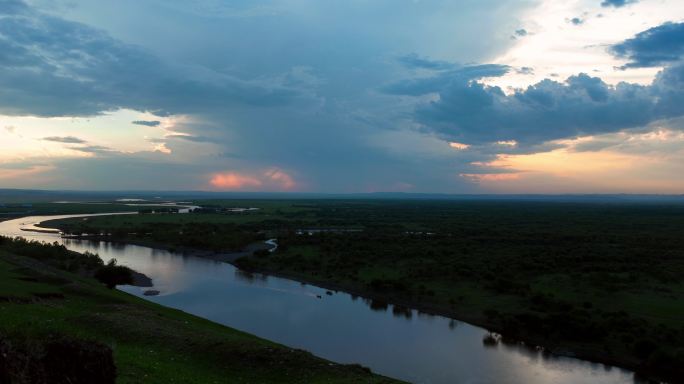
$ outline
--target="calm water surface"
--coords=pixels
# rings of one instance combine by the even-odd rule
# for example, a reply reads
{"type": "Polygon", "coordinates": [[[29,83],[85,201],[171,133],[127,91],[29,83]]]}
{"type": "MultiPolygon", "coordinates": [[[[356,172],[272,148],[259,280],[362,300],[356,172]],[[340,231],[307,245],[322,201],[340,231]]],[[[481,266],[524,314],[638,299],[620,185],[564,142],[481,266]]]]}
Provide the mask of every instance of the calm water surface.
{"type": "Polygon", "coordinates": [[[231,265],[186,255],[139,246],[60,238],[58,233],[39,233],[22,231],[21,227],[28,227],[43,220],[83,215],[39,216],[0,222],[0,234],[51,242],[58,241],[74,251],[98,253],[104,261],[115,258],[122,263],[153,278],[154,288],[162,293],[158,296],[142,296],[145,289],[121,285],[121,290],[154,302],[171,307],[290,346],[307,350],[318,356],[340,363],[358,363],[369,367],[375,372],[417,383],[452,384],[498,384],[517,383],[592,384],[637,383],[630,371],[570,358],[553,357],[519,346],[484,347],[482,340],[487,332],[481,328],[439,316],[431,316],[412,311],[394,315],[392,307],[372,309],[368,302],[344,293],[326,294],[326,290],[286,279],[244,274],[231,265]]]}

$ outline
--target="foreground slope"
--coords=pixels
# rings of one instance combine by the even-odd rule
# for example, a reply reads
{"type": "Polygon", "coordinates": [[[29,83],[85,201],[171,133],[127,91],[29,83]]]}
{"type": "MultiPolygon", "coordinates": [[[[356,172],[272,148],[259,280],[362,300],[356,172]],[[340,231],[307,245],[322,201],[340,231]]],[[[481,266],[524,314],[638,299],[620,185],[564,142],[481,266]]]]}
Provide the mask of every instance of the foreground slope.
{"type": "MultiPolygon", "coordinates": [[[[287,348],[179,311],[166,308],[115,290],[109,290],[91,278],[47,266],[45,262],[13,253],[16,247],[8,246],[9,240],[0,237],[0,349],[4,350],[0,363],[0,381],[23,382],[39,382],[40,371],[50,372],[50,367],[59,364],[58,372],[64,375],[78,358],[90,361],[90,369],[100,373],[107,368],[107,354],[111,353],[117,374],[116,383],[389,383],[395,381],[374,375],[364,368],[334,364],[303,351],[287,348]],[[91,361],[94,356],[101,357],[101,367],[91,361]],[[56,348],[62,352],[62,356],[49,353],[56,348]],[[31,367],[23,370],[17,366],[31,367]]],[[[84,382],[65,377],[61,382],[84,382]]],[[[74,365],[88,370],[84,361],[74,365]]]]}

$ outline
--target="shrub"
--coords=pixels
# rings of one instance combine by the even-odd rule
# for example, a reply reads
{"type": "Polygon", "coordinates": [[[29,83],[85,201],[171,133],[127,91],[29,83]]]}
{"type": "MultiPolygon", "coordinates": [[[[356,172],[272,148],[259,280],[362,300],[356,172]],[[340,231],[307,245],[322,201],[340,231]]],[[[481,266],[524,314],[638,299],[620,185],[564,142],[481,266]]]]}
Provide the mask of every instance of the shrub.
{"type": "Polygon", "coordinates": [[[53,336],[38,338],[15,337],[10,339],[0,335],[0,383],[72,384],[88,384],[93,383],[114,384],[116,379],[116,369],[111,348],[103,344],[97,342],[82,340],[64,336],[53,336]]]}
{"type": "Polygon", "coordinates": [[[133,275],[131,269],[127,267],[118,265],[116,259],[111,259],[107,264],[98,269],[95,273],[94,277],[101,282],[106,285],[109,289],[113,289],[116,285],[129,284],[133,284],[133,275]]]}

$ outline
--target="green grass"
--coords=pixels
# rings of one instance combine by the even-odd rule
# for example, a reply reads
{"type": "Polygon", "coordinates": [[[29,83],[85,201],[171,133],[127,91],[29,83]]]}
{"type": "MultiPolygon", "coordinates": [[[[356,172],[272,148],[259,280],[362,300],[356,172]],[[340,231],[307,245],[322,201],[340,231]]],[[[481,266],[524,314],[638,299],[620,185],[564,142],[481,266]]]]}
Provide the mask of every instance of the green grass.
{"type": "Polygon", "coordinates": [[[93,280],[50,268],[34,260],[0,251],[0,336],[21,334],[25,337],[41,339],[52,333],[101,342],[112,347],[118,372],[118,383],[387,383],[394,381],[373,375],[358,367],[333,364],[302,351],[295,350],[171,309],[154,304],[116,290],[108,290],[93,280]],[[48,298],[41,294],[54,294],[48,298]]]}
{"type": "Polygon", "coordinates": [[[0,252],[0,298],[4,299],[27,300],[34,298],[38,295],[59,293],[59,289],[53,285],[43,283],[36,281],[31,281],[34,279],[30,275],[30,270],[25,269],[24,273],[20,273],[20,269],[13,265],[1,259],[2,255],[0,252]]]}

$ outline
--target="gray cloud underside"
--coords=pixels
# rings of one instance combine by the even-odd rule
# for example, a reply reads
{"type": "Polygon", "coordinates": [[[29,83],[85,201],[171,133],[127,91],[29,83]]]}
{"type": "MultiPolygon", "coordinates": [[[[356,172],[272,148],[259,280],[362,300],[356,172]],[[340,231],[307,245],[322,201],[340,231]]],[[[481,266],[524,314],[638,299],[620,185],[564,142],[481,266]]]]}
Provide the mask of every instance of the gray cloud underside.
{"type": "Polygon", "coordinates": [[[108,154],[118,152],[113,149],[105,146],[95,145],[86,145],[84,146],[75,146],[69,147],[70,149],[86,153],[97,154],[108,154]]]}
{"type": "Polygon", "coordinates": [[[451,69],[457,66],[452,63],[444,61],[432,60],[418,56],[416,53],[411,54],[399,57],[398,61],[407,67],[417,69],[440,70],[451,69]]]}
{"type": "Polygon", "coordinates": [[[667,23],[639,33],[634,37],[623,42],[612,46],[609,50],[617,57],[626,59],[630,61],[623,68],[649,67],[660,66],[680,60],[684,55],[684,23],[667,23]]]}
{"type": "Polygon", "coordinates": [[[130,122],[135,125],[139,125],[153,127],[159,126],[162,123],[159,121],[150,121],[139,120],[135,121],[130,122]]]}
{"type": "Polygon", "coordinates": [[[49,137],[46,137],[41,140],[48,141],[61,143],[76,144],[81,144],[86,143],[86,141],[82,139],[72,136],[67,136],[63,137],[57,136],[53,136],[49,137]]]}
{"type": "Polygon", "coordinates": [[[602,7],[612,7],[619,8],[627,5],[630,4],[638,2],[638,0],[604,0],[600,3],[602,7]]]}
{"type": "Polygon", "coordinates": [[[447,88],[456,84],[469,84],[470,80],[479,79],[485,77],[496,77],[504,75],[510,70],[510,66],[495,64],[485,64],[481,65],[467,66],[452,70],[440,72],[439,74],[432,76],[415,78],[389,84],[381,87],[381,91],[389,94],[400,95],[420,96],[432,93],[436,93],[441,89],[447,88]]]}

